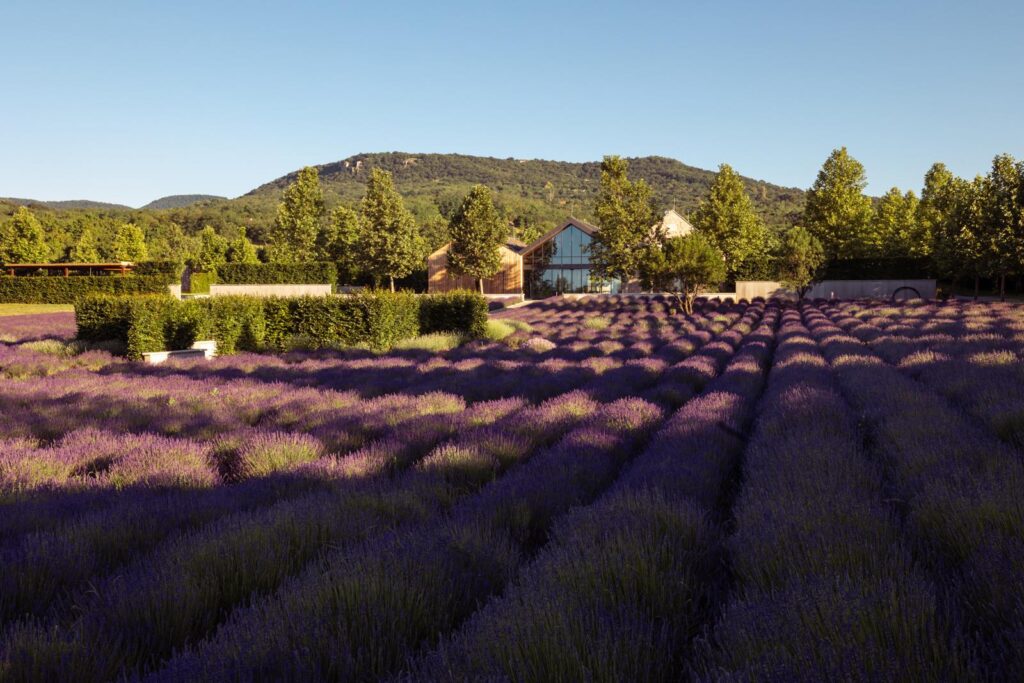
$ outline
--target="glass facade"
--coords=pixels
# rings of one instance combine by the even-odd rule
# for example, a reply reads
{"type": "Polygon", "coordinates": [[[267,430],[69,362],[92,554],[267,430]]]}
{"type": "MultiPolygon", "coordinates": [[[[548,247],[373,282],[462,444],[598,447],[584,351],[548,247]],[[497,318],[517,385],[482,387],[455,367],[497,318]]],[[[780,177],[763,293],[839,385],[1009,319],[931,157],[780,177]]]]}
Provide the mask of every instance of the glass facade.
{"type": "Polygon", "coordinates": [[[591,236],[577,227],[571,224],[563,230],[525,256],[524,261],[526,296],[530,298],[541,298],[563,293],[576,293],[618,291],[619,281],[599,283],[592,280],[591,276],[589,255],[591,240],[591,236]]]}

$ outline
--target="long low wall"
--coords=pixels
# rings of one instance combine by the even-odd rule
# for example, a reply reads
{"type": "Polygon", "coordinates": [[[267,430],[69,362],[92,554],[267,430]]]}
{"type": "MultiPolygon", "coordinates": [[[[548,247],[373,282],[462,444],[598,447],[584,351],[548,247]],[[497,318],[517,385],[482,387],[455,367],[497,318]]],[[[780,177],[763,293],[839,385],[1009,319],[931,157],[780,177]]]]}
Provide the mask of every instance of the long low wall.
{"type": "MultiPolygon", "coordinates": [[[[891,299],[895,293],[898,298],[907,298],[918,297],[927,299],[936,298],[936,279],[907,279],[905,280],[825,280],[815,285],[807,294],[807,298],[838,299],[872,298],[881,299],[891,299]]],[[[794,294],[777,282],[767,281],[741,281],[736,283],[736,298],[751,300],[758,297],[767,298],[773,297],[784,298],[793,298],[794,294]]]]}
{"type": "Polygon", "coordinates": [[[230,284],[210,284],[210,297],[227,296],[287,297],[306,296],[328,296],[332,294],[332,285],[328,284],[230,284]]]}

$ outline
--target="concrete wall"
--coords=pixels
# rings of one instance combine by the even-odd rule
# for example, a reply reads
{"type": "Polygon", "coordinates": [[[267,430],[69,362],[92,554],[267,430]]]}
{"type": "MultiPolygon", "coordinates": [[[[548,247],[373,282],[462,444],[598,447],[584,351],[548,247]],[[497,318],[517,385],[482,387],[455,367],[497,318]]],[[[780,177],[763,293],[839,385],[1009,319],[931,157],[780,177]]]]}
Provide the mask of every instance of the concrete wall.
{"type": "MultiPolygon", "coordinates": [[[[873,298],[880,299],[890,299],[897,290],[906,287],[913,288],[921,298],[930,299],[936,297],[936,281],[932,279],[909,279],[907,280],[826,280],[814,286],[807,294],[807,298],[840,299],[873,298]]],[[[794,298],[794,294],[782,287],[781,283],[769,281],[741,281],[736,283],[736,298],[751,300],[758,297],[794,298]]],[[[899,294],[899,298],[910,298],[915,296],[914,292],[904,290],[899,294]]]]}
{"type": "Polygon", "coordinates": [[[182,299],[182,286],[179,284],[171,284],[167,286],[171,295],[171,296],[177,299],[182,299]]]}
{"type": "Polygon", "coordinates": [[[264,284],[244,285],[212,284],[210,290],[210,297],[241,295],[247,296],[270,297],[323,296],[328,296],[332,294],[332,285],[328,284],[264,284]]]}

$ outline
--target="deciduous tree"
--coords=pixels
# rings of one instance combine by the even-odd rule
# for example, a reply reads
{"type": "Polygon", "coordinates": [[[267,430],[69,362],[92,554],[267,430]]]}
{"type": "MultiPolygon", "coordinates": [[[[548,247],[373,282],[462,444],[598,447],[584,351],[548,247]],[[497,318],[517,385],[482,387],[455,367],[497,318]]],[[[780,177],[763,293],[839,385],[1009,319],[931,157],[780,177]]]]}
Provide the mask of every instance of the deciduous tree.
{"type": "Polygon", "coordinates": [[[818,239],[828,259],[857,257],[863,254],[864,233],[872,218],[872,202],[863,192],[867,182],[864,167],[843,148],[835,150],[824,163],[813,185],[807,194],[802,223],[810,233],[818,239]]]}
{"type": "Polygon", "coordinates": [[[617,278],[624,282],[636,276],[640,269],[640,265],[651,244],[659,240],[660,236],[652,234],[651,226],[656,223],[656,216],[652,201],[652,190],[644,180],[630,181],[628,177],[628,162],[617,156],[606,156],[602,162],[599,194],[594,213],[600,228],[591,241],[590,252],[592,272],[597,278],[610,279],[617,278]]]}
{"type": "Polygon", "coordinates": [[[291,263],[315,260],[315,243],[323,222],[325,208],[323,194],[317,169],[305,166],[299,173],[295,181],[285,190],[282,202],[278,205],[276,218],[268,234],[270,260],[274,262],[291,263]]]}
{"type": "Polygon", "coordinates": [[[918,209],[919,201],[913,192],[902,193],[899,188],[893,187],[878,201],[870,228],[865,238],[867,255],[885,257],[898,257],[927,256],[930,252],[930,241],[918,219],[918,209]]]}
{"type": "Polygon", "coordinates": [[[47,243],[43,227],[40,222],[27,207],[22,206],[17,209],[9,222],[0,229],[0,261],[7,263],[37,263],[48,262],[51,257],[51,251],[47,243]]]}
{"type": "Polygon", "coordinates": [[[698,295],[723,281],[727,272],[723,255],[704,234],[694,232],[688,235],[667,238],[661,247],[652,249],[644,270],[652,289],[673,292],[685,313],[692,314],[694,300],[698,295]]]}
{"type": "Polygon", "coordinates": [[[86,226],[76,241],[70,252],[70,259],[73,262],[86,263],[94,263],[100,260],[99,246],[95,234],[90,227],[86,226]]]}
{"type": "Polygon", "coordinates": [[[423,250],[423,245],[413,216],[405,207],[401,196],[395,187],[391,173],[378,168],[372,168],[367,187],[367,191],[360,205],[360,217],[362,224],[358,250],[360,261],[371,275],[378,287],[383,277],[389,278],[391,290],[394,290],[394,280],[409,274],[419,265],[423,250]]]}
{"type": "Polygon", "coordinates": [[[112,247],[113,258],[118,261],[142,261],[148,258],[148,250],[144,234],[141,228],[133,222],[128,222],[120,225],[115,235],[112,247]]]}
{"type": "Polygon", "coordinates": [[[981,218],[978,233],[980,240],[984,273],[998,279],[1001,299],[1005,297],[1006,276],[1024,271],[1024,247],[1021,243],[1024,238],[1024,208],[1021,204],[1021,198],[1024,193],[1024,178],[1020,167],[1010,155],[1003,154],[995,157],[990,172],[982,181],[981,218]]]}
{"type": "Polygon", "coordinates": [[[240,227],[238,236],[229,242],[225,254],[225,260],[229,263],[240,263],[251,264],[258,263],[259,260],[256,248],[247,236],[245,227],[240,227]]]}
{"type": "Polygon", "coordinates": [[[769,236],[764,223],[758,215],[739,175],[727,164],[722,164],[707,196],[691,217],[695,229],[703,234],[724,254],[728,278],[733,280],[761,273],[767,260],[769,236]]]}
{"type": "Polygon", "coordinates": [[[800,226],[794,226],[784,235],[777,261],[778,279],[785,286],[796,291],[801,300],[815,283],[821,279],[826,258],[824,250],[819,240],[806,229],[800,226]]]}
{"type": "Polygon", "coordinates": [[[475,185],[455,213],[449,225],[451,244],[447,256],[448,270],[455,275],[467,275],[476,279],[479,290],[483,294],[483,280],[497,273],[501,265],[500,247],[507,235],[508,225],[494,206],[490,189],[483,185],[475,185]]]}
{"type": "Polygon", "coordinates": [[[212,226],[206,226],[198,233],[198,247],[191,261],[192,269],[201,272],[214,272],[217,266],[226,262],[226,256],[229,245],[227,239],[217,233],[212,226]]]}
{"type": "Polygon", "coordinates": [[[360,263],[359,248],[362,228],[359,213],[341,204],[332,211],[330,220],[318,237],[317,247],[319,260],[335,262],[339,270],[339,283],[352,284],[360,271],[360,263]]]}

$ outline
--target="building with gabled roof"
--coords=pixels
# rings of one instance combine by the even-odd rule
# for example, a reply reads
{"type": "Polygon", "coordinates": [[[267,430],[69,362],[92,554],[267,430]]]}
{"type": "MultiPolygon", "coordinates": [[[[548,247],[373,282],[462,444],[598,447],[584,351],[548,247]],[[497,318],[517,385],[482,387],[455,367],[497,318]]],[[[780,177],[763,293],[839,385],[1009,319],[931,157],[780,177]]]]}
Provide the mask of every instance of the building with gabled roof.
{"type": "MultiPolygon", "coordinates": [[[[543,298],[557,294],[603,292],[617,293],[625,290],[618,280],[596,282],[591,273],[590,248],[593,237],[600,229],[596,226],[576,218],[569,218],[528,245],[512,238],[500,247],[502,265],[496,276],[484,280],[484,293],[499,295],[521,294],[528,298],[543,298]]],[[[447,270],[447,254],[450,244],[437,250],[428,257],[428,292],[443,292],[455,289],[477,289],[477,283],[473,278],[452,276],[447,270]]],[[[665,213],[661,222],[652,226],[652,231],[670,237],[689,234],[694,228],[685,218],[673,209],[665,213]]],[[[628,283],[626,291],[638,290],[638,283],[628,283]]]]}

